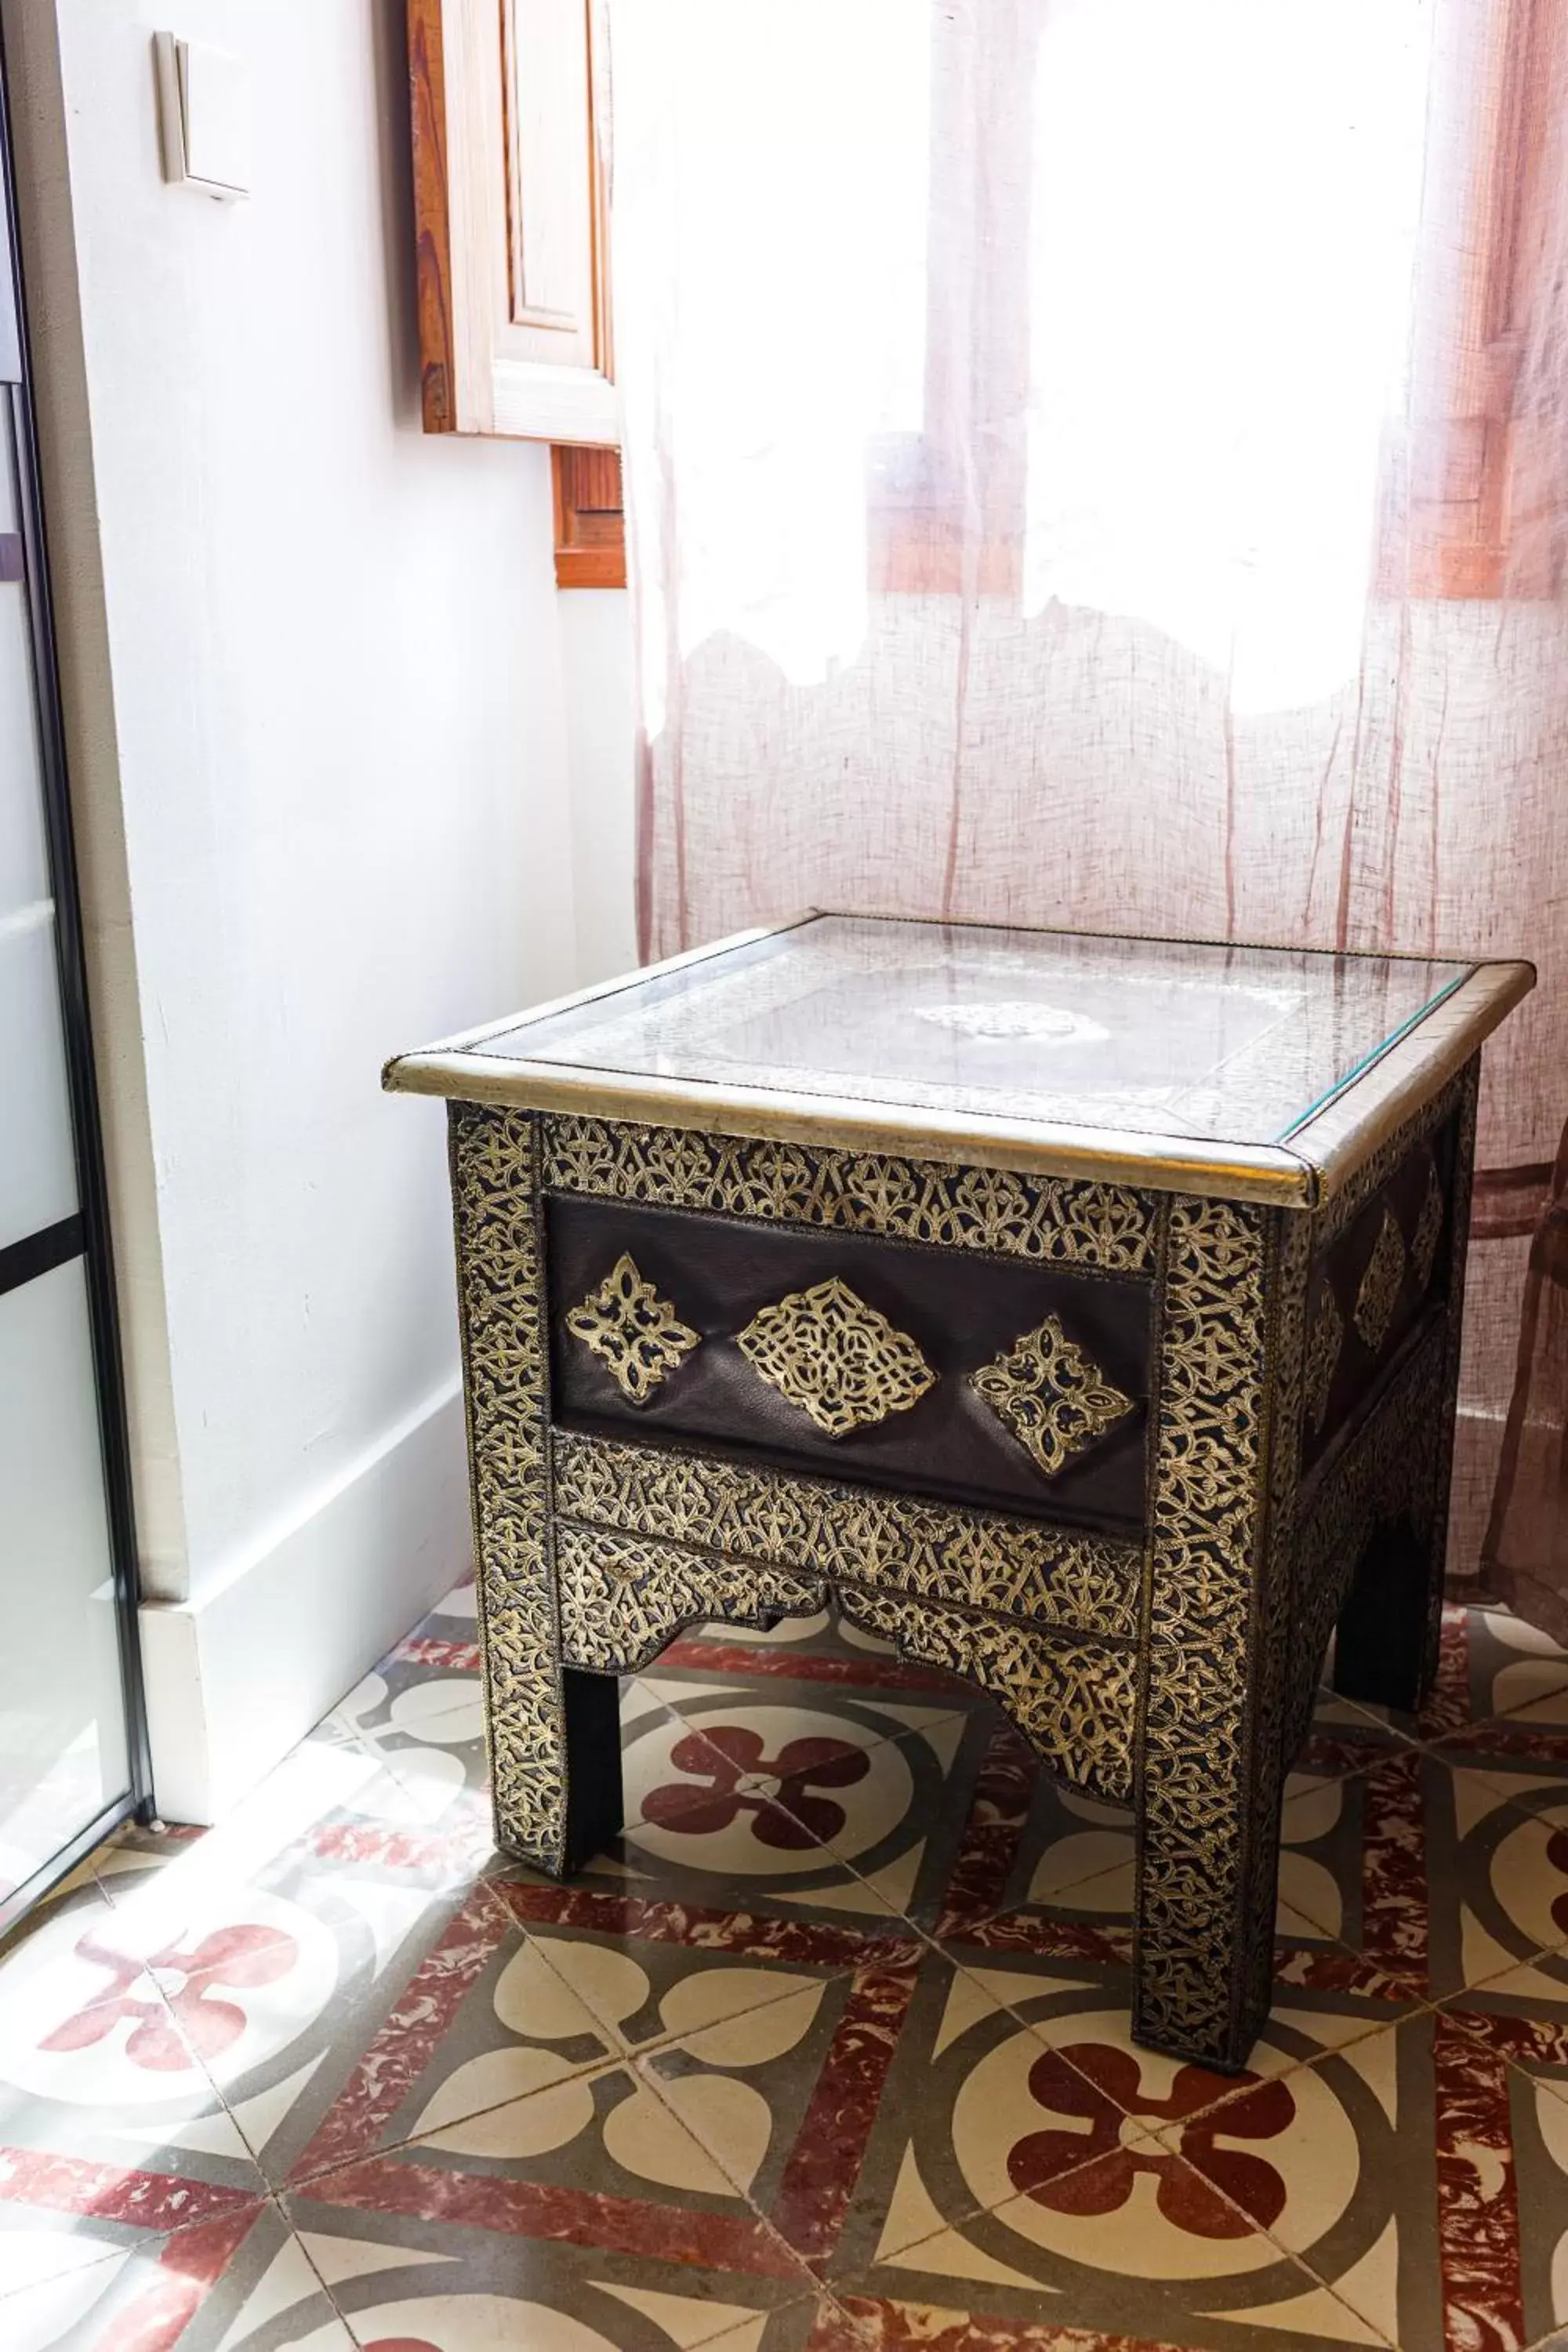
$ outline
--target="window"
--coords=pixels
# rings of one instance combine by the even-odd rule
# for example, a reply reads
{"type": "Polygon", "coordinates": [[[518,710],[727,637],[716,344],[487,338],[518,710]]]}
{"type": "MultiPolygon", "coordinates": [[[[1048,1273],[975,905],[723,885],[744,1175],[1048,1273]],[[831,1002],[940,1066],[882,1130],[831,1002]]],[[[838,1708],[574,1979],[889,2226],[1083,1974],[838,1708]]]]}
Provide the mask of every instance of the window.
{"type": "MultiPolygon", "coordinates": [[[[622,584],[625,572],[608,284],[605,0],[408,0],[425,423],[429,431],[523,435],[553,442],[558,582],[563,586],[622,584]]],[[[1533,521],[1557,503],[1542,472],[1560,462],[1522,378],[1527,324],[1544,257],[1554,162],[1548,137],[1550,66],[1563,43],[1568,0],[1494,0],[1487,10],[1437,7],[1429,115],[1436,171],[1426,188],[1410,361],[1421,398],[1384,435],[1376,564],[1380,592],[1432,599],[1552,593],[1557,559],[1533,521]]],[[[869,583],[883,592],[1020,594],[1027,539],[1031,351],[1030,215],[1039,123],[1035,84],[1047,0],[951,0],[926,12],[910,1],[930,50],[923,377],[917,428],[876,433],[867,449],[869,583]]]]}

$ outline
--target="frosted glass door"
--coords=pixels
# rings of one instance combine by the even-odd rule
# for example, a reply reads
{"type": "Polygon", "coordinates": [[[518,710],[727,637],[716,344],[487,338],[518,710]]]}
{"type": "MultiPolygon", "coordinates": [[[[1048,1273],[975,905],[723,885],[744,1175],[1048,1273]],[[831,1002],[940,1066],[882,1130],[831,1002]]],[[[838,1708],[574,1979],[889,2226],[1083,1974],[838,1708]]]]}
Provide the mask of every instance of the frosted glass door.
{"type": "MultiPolygon", "coordinates": [[[[41,803],[38,726],[29,636],[29,614],[24,581],[0,577],[0,1101],[5,1108],[0,1147],[0,1249],[75,1213],[78,1204],[65,1047],[57,966],[56,917],[41,803]]],[[[5,569],[19,569],[21,539],[14,451],[8,445],[0,457],[0,542],[16,551],[5,569]]]]}
{"type": "Polygon", "coordinates": [[[100,1469],[96,1383],[82,1260],[79,1257],[0,1296],[0,1561],[7,1633],[0,1649],[0,1895],[36,1876],[126,1789],[128,1773],[118,1622],[100,1469]]]}
{"type": "Polygon", "coordinates": [[[0,1931],[135,1803],[144,1789],[133,1639],[132,1549],[105,1210],[29,404],[16,319],[10,185],[0,105],[0,1931]]]}

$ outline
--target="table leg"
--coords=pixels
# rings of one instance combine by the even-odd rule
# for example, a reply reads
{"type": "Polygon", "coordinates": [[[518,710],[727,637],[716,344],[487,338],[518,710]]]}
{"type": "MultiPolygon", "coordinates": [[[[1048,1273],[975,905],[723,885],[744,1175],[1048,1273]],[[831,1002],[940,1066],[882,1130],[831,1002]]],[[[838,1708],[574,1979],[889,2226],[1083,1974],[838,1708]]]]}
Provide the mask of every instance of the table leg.
{"type": "Polygon", "coordinates": [[[488,1715],[496,1843],[551,1876],[567,1876],[617,1836],[623,1824],[618,1678],[561,1664],[552,1612],[495,1608],[487,1595],[483,1621],[488,1715]]]}
{"type": "Polygon", "coordinates": [[[1226,2074],[1242,2070],[1270,2004],[1282,1776],[1271,1759],[1247,1759],[1244,1743],[1232,1734],[1221,1776],[1145,1768],[1139,1811],[1132,2035],[1140,2043],[1226,2074]]]}
{"type": "Polygon", "coordinates": [[[560,1874],[565,1876],[582,1866],[620,1834],[624,1822],[619,1680],[616,1675],[567,1667],[563,1670],[563,1706],[566,1751],[566,1804],[564,1846],[560,1874]]]}
{"type": "Polygon", "coordinates": [[[1443,1578],[1443,1545],[1405,1521],[1380,1523],[1356,1562],[1348,1596],[1339,1621],[1334,1650],[1333,1689],[1345,1698],[1415,1713],[1424,1703],[1434,1675],[1443,1578]]]}
{"type": "Polygon", "coordinates": [[[1289,1651],[1289,1548],[1270,1537],[1269,1480],[1290,1480],[1294,1466],[1269,1432],[1292,1428],[1289,1401],[1273,1391],[1277,1366],[1300,1355],[1269,1346],[1282,1293],[1302,1291],[1301,1242],[1246,1204],[1177,1197],[1171,1202],[1163,1280],[1162,1341],[1153,1486],[1148,1663],[1138,1767],[1138,1853],[1134,1926],[1133,2036],[1149,2046],[1230,2073],[1244,2065],[1270,2000],[1280,1797],[1282,1698],[1289,1651]],[[1280,1247],[1292,1258],[1281,1275],[1280,1247]]]}
{"type": "Polygon", "coordinates": [[[552,1875],[565,1875],[612,1839],[622,1826],[618,1685],[616,1677],[572,1668],[563,1663],[553,1564],[550,1506],[549,1352],[545,1328],[536,1121],[524,1112],[452,1104],[450,1142],[468,1429],[471,1494],[497,1844],[552,1875]]]}
{"type": "Polygon", "coordinates": [[[1372,1500],[1374,1514],[1358,1548],[1336,1634],[1333,1686],[1343,1697],[1417,1713],[1425,1705],[1436,1673],[1444,1596],[1479,1085],[1479,1056],[1460,1081],[1452,1145],[1446,1315],[1436,1369],[1406,1411],[1390,1403],[1379,1410],[1387,1416],[1375,1445],[1372,1500]]]}

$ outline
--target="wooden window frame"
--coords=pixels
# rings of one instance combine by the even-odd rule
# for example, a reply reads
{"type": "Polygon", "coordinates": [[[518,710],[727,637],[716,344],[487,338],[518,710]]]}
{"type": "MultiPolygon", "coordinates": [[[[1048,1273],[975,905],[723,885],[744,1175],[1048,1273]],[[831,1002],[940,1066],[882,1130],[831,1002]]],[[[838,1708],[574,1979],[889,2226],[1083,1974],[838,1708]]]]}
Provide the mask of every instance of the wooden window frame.
{"type": "Polygon", "coordinates": [[[627,583],[620,455],[617,450],[558,445],[552,451],[556,584],[561,589],[624,589],[627,583]]]}

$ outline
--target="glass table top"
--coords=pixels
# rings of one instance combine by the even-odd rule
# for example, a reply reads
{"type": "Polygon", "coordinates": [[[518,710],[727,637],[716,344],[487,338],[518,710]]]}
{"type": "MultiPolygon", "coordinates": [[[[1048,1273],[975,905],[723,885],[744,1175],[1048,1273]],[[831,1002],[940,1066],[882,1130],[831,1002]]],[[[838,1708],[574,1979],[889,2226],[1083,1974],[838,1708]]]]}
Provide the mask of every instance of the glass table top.
{"type": "Polygon", "coordinates": [[[1222,946],[870,918],[822,916],[472,1042],[470,1054],[639,1080],[668,1079],[971,1115],[1130,1130],[1230,1144],[1280,1144],[1476,970],[1469,962],[1222,946]]]}

